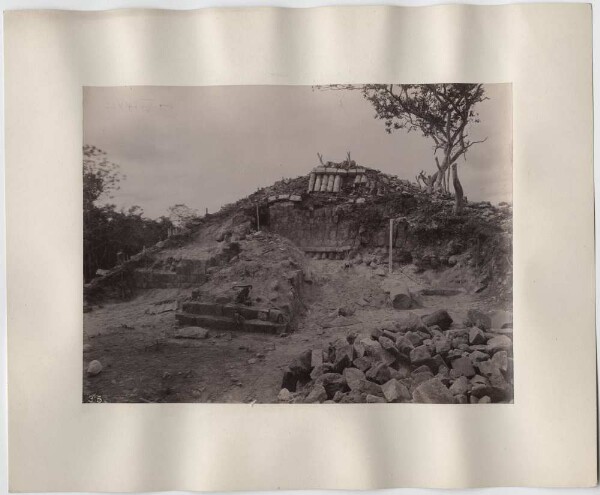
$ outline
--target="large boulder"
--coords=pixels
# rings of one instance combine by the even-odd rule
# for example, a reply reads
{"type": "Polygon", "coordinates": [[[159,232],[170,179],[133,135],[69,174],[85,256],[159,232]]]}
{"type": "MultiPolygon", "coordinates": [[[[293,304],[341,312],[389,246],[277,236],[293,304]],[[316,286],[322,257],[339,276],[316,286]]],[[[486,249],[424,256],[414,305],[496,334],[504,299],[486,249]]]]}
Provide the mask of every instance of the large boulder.
{"type": "Polygon", "coordinates": [[[354,349],[353,345],[348,344],[337,348],[335,354],[335,360],[333,366],[333,371],[336,373],[342,373],[347,367],[351,366],[354,358],[354,349]]]}
{"type": "Polygon", "coordinates": [[[381,357],[381,353],[383,349],[380,343],[376,340],[366,338],[361,340],[360,342],[365,348],[365,355],[373,358],[378,361],[381,357]]]}
{"type": "Polygon", "coordinates": [[[470,309],[467,314],[468,322],[473,326],[479,327],[484,330],[489,330],[492,324],[491,319],[489,315],[479,310],[470,309]]]}
{"type": "Polygon", "coordinates": [[[382,385],[382,391],[385,398],[388,402],[409,402],[411,399],[411,395],[407,387],[402,383],[395,379],[392,379],[382,385]]]}
{"type": "Polygon", "coordinates": [[[379,363],[368,370],[366,374],[366,378],[380,385],[386,382],[392,378],[392,374],[389,367],[383,363],[379,363]]]}
{"type": "Polygon", "coordinates": [[[469,380],[465,376],[461,376],[453,382],[449,389],[452,394],[456,396],[457,395],[466,395],[468,391],[469,387],[469,380]]]}
{"type": "Polygon", "coordinates": [[[99,360],[94,360],[89,363],[87,370],[87,374],[90,376],[95,376],[99,374],[102,371],[103,367],[99,360]]]}
{"type": "Polygon", "coordinates": [[[461,376],[464,376],[468,378],[475,376],[476,373],[472,363],[469,357],[463,356],[454,360],[453,360],[451,365],[452,367],[451,375],[457,378],[461,376]]]}
{"type": "Polygon", "coordinates": [[[174,338],[183,339],[205,339],[209,337],[209,330],[201,327],[192,326],[188,327],[185,327],[177,330],[174,334],[174,338]]]}
{"type": "Polygon", "coordinates": [[[411,331],[415,332],[420,331],[426,331],[427,329],[421,318],[416,314],[412,312],[407,312],[402,318],[398,320],[397,325],[398,331],[404,333],[411,331]]]}
{"type": "MultiPolygon", "coordinates": [[[[289,366],[290,371],[300,378],[303,377],[309,377],[312,367],[312,352],[309,348],[301,354],[292,361],[289,366]]],[[[288,388],[288,390],[293,391],[287,387],[282,386],[282,388],[288,388]]]]}
{"type": "Polygon", "coordinates": [[[401,310],[407,310],[419,306],[414,296],[405,284],[392,278],[387,278],[382,284],[383,291],[387,293],[391,304],[393,308],[401,310]]]}
{"type": "Polygon", "coordinates": [[[512,351],[512,340],[508,337],[504,335],[498,335],[500,336],[494,337],[487,341],[487,349],[490,354],[493,354],[499,351],[512,351]]]}
{"type": "Polygon", "coordinates": [[[415,348],[410,352],[410,360],[412,365],[418,366],[422,364],[428,364],[432,357],[430,351],[426,345],[422,345],[415,348]]]}
{"type": "Polygon", "coordinates": [[[395,343],[397,348],[400,353],[406,356],[409,356],[411,351],[414,347],[414,345],[407,337],[403,335],[399,335],[395,343]]]}
{"type": "Polygon", "coordinates": [[[406,287],[395,287],[390,290],[389,296],[391,304],[394,309],[403,310],[407,310],[417,306],[412,294],[406,287]]]}
{"type": "Polygon", "coordinates": [[[308,395],[305,400],[305,402],[310,403],[319,403],[324,401],[328,399],[328,395],[325,389],[322,385],[318,384],[313,387],[313,388],[308,395]]]}
{"type": "Polygon", "coordinates": [[[494,354],[492,358],[492,362],[496,364],[499,369],[504,372],[507,372],[509,366],[508,355],[506,351],[499,351],[494,354]]]}
{"type": "Polygon", "coordinates": [[[400,357],[400,355],[396,348],[395,347],[389,350],[389,351],[384,349],[382,352],[381,361],[387,366],[394,366],[400,357]]]}
{"type": "Polygon", "coordinates": [[[477,382],[472,385],[471,394],[472,397],[480,398],[484,396],[490,397],[492,402],[498,402],[510,400],[513,396],[513,390],[511,385],[500,375],[495,374],[486,382],[477,382]]]}
{"type": "Polygon", "coordinates": [[[323,351],[320,349],[316,350],[312,350],[311,353],[311,367],[313,368],[315,367],[323,364],[323,351]]]}
{"type": "Polygon", "coordinates": [[[362,384],[362,390],[361,388],[362,393],[367,394],[369,394],[379,396],[383,396],[381,385],[369,380],[364,380],[362,384]]]}
{"type": "Polygon", "coordinates": [[[443,336],[442,337],[438,337],[433,339],[436,354],[444,354],[448,353],[451,349],[451,342],[447,337],[443,336]]]}
{"type": "Polygon", "coordinates": [[[346,368],[343,373],[343,375],[350,390],[362,390],[362,384],[366,378],[364,372],[359,369],[355,368],[346,368]]]}
{"type": "Polygon", "coordinates": [[[433,378],[424,382],[417,386],[413,393],[413,401],[416,403],[425,403],[436,404],[447,403],[451,404],[455,402],[454,396],[446,386],[437,378],[433,378]]]}
{"type": "Polygon", "coordinates": [[[409,331],[403,336],[411,342],[414,347],[420,346],[422,344],[425,339],[421,333],[413,331],[409,331]]]}
{"type": "Polygon", "coordinates": [[[489,359],[489,355],[487,353],[477,350],[469,354],[469,358],[473,364],[478,363],[476,362],[483,361],[489,359]]]}
{"type": "Polygon", "coordinates": [[[279,393],[277,399],[282,402],[287,402],[291,400],[292,396],[289,390],[285,388],[282,388],[279,393]]]}
{"type": "Polygon", "coordinates": [[[485,333],[481,329],[476,326],[470,327],[469,336],[469,344],[474,345],[485,344],[487,340],[485,333]]]}
{"type": "Polygon", "coordinates": [[[395,342],[391,339],[390,338],[385,336],[381,336],[379,339],[379,342],[384,350],[394,353],[397,353],[397,350],[395,346],[395,342]]]}
{"type": "Polygon", "coordinates": [[[314,385],[322,385],[326,391],[328,398],[333,398],[336,392],[340,391],[343,392],[347,391],[348,389],[347,383],[342,375],[337,373],[326,373],[317,378],[314,385]]]}
{"type": "Polygon", "coordinates": [[[364,356],[358,358],[353,361],[353,366],[364,372],[365,372],[371,367],[374,362],[373,358],[369,356],[364,356]]]}
{"type": "Polygon", "coordinates": [[[298,381],[298,377],[295,373],[288,369],[284,373],[281,386],[281,389],[286,389],[291,392],[295,392],[297,387],[298,381]]]}
{"type": "Polygon", "coordinates": [[[355,342],[353,343],[354,349],[354,355],[358,358],[363,357],[365,354],[366,350],[364,344],[363,344],[359,342],[355,342]]]}
{"type": "Polygon", "coordinates": [[[314,367],[311,372],[310,377],[313,380],[315,380],[320,376],[326,373],[328,373],[332,371],[332,364],[328,363],[325,363],[314,367]]]}
{"type": "Polygon", "coordinates": [[[433,313],[422,318],[423,323],[428,327],[435,326],[439,326],[443,330],[447,330],[452,325],[453,321],[447,311],[443,309],[436,311],[433,313]]]}
{"type": "Polygon", "coordinates": [[[496,310],[491,312],[489,316],[491,325],[490,326],[491,329],[498,330],[510,327],[512,328],[513,318],[512,312],[500,310],[496,310]]]}

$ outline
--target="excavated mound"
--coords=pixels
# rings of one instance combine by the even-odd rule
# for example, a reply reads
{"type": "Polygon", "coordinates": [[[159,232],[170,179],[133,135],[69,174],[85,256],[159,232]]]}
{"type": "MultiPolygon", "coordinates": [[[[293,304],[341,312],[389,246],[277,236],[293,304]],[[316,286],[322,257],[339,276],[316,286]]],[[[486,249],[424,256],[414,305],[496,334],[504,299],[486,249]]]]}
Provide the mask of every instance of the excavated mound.
{"type": "Polygon", "coordinates": [[[109,364],[100,375],[85,376],[85,393],[102,395],[105,400],[264,402],[398,402],[463,403],[512,402],[513,393],[512,336],[512,206],[467,202],[461,214],[453,214],[453,198],[440,194],[430,194],[405,181],[368,168],[328,163],[313,170],[309,176],[281,180],[211,214],[191,221],[183,231],[147,249],[84,286],[86,306],[84,341],[90,348],[85,356],[109,364]],[[144,387],[129,387],[132,376],[145,378],[144,387]],[[390,253],[394,270],[389,272],[390,253]]]}
{"type": "Polygon", "coordinates": [[[280,290],[276,296],[266,285],[283,286],[289,270],[279,264],[288,259],[296,270],[301,270],[303,256],[319,259],[339,259],[383,265],[389,263],[390,219],[394,221],[391,239],[393,261],[398,266],[411,265],[441,286],[456,287],[506,301],[512,299],[512,207],[506,203],[496,208],[487,202],[467,203],[460,215],[453,214],[453,198],[439,194],[429,194],[408,182],[372,169],[361,167],[365,179],[357,184],[350,181],[343,184],[338,192],[307,192],[311,183],[308,176],[281,180],[188,225],[188,230],[154,246],[86,286],[85,292],[88,299],[101,295],[124,298],[133,295],[137,289],[168,287],[201,287],[205,297],[220,295],[236,282],[253,284],[252,293],[262,302],[290,303],[280,290]],[[271,250],[274,241],[281,244],[271,250]],[[287,274],[282,278],[277,275],[280,271],[287,274]],[[263,234],[251,236],[258,229],[263,234]]]}

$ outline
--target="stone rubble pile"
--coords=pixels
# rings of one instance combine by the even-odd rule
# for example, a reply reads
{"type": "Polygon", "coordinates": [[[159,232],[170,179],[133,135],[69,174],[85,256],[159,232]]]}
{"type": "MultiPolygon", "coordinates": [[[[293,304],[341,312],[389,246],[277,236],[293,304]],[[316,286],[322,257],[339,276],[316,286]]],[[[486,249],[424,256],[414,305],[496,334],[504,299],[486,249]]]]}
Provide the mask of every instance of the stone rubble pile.
{"type": "Polygon", "coordinates": [[[385,328],[373,330],[369,336],[352,334],[334,341],[325,349],[308,349],[292,361],[284,374],[279,398],[280,402],[311,403],[392,403],[398,402],[467,404],[484,403],[510,403],[513,397],[512,313],[501,311],[488,313],[473,309],[468,312],[468,320],[462,325],[456,324],[446,310],[439,310],[422,318],[414,313],[407,313],[403,319],[385,328]]]}

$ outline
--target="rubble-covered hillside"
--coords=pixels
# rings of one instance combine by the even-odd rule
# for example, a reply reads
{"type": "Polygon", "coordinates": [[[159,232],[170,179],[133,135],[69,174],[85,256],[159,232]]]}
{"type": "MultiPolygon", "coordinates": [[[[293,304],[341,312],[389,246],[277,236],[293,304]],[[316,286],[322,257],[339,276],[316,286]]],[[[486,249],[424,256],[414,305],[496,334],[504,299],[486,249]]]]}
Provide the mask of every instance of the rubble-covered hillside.
{"type": "Polygon", "coordinates": [[[327,163],[299,178],[281,180],[188,225],[187,229],[136,255],[84,287],[86,360],[110,365],[101,372],[86,373],[85,391],[117,401],[395,402],[508,402],[512,397],[512,206],[467,202],[461,214],[453,214],[453,198],[440,194],[431,194],[406,181],[351,162],[327,163]],[[140,377],[142,385],[124,387],[125,378],[140,377]],[[439,314],[447,316],[431,323],[439,314]],[[155,364],[151,372],[147,360],[155,364]]]}
{"type": "MultiPolygon", "coordinates": [[[[413,264],[422,270],[431,269],[441,271],[457,267],[447,273],[448,283],[463,284],[466,289],[481,292],[507,301],[512,298],[512,206],[506,203],[494,206],[487,202],[467,202],[461,214],[453,214],[454,198],[441,194],[430,194],[411,183],[369,168],[361,167],[368,180],[363,183],[349,185],[337,193],[308,191],[310,176],[282,180],[222,209],[214,217],[220,219],[244,212],[246,221],[255,229],[257,225],[257,205],[259,226],[269,231],[278,233],[289,239],[310,255],[323,257],[335,252],[338,258],[357,260],[365,256],[387,264],[389,256],[389,221],[393,218],[393,261],[401,266],[413,264]]],[[[225,234],[236,236],[232,229],[224,229],[225,234]]]]}

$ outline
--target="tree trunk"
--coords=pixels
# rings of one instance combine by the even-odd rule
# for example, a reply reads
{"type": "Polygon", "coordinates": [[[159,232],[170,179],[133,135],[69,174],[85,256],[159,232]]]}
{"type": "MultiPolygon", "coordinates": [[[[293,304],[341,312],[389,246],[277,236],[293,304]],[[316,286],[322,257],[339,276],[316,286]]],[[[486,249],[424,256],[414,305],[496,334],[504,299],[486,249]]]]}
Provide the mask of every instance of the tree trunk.
{"type": "Polygon", "coordinates": [[[440,164],[439,159],[435,156],[435,160],[438,170],[438,171],[431,177],[435,179],[434,184],[434,190],[441,193],[448,192],[449,186],[449,180],[450,176],[446,177],[446,171],[449,171],[450,168],[448,163],[449,159],[447,153],[444,157],[442,166],[440,164]]]}
{"type": "Polygon", "coordinates": [[[451,165],[453,185],[455,192],[455,198],[454,213],[458,214],[462,211],[464,194],[462,186],[458,177],[457,171],[457,167],[456,163],[451,165]]]}
{"type": "Polygon", "coordinates": [[[438,168],[438,170],[436,173],[435,187],[435,191],[438,192],[443,191],[443,185],[445,177],[444,169],[440,165],[436,157],[436,164],[438,168]]]}

